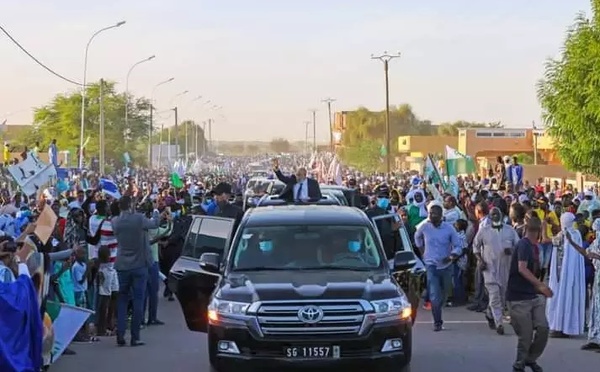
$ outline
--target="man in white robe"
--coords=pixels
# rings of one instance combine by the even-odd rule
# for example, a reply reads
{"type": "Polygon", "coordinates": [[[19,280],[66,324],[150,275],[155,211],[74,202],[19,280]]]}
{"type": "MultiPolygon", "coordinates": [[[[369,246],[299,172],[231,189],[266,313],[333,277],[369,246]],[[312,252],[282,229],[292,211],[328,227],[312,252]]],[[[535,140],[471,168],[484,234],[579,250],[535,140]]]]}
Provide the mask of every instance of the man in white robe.
{"type": "Polygon", "coordinates": [[[584,331],[585,319],[585,299],[586,295],[585,280],[585,268],[584,257],[576,250],[565,236],[568,231],[573,242],[580,246],[582,245],[582,237],[579,231],[574,227],[575,217],[574,213],[566,212],[561,215],[561,232],[553,240],[554,246],[549,271],[549,286],[555,295],[547,301],[546,313],[551,331],[551,337],[562,338],[581,335],[584,331]]]}
{"type": "Polygon", "coordinates": [[[504,335],[503,318],[503,311],[506,303],[505,299],[505,295],[508,283],[511,261],[511,256],[519,240],[519,236],[513,227],[505,223],[502,213],[499,208],[493,208],[490,212],[490,217],[491,223],[480,228],[475,237],[473,244],[473,251],[478,261],[478,265],[483,274],[484,284],[489,296],[489,302],[486,315],[490,328],[495,330],[500,335],[504,335]]]}

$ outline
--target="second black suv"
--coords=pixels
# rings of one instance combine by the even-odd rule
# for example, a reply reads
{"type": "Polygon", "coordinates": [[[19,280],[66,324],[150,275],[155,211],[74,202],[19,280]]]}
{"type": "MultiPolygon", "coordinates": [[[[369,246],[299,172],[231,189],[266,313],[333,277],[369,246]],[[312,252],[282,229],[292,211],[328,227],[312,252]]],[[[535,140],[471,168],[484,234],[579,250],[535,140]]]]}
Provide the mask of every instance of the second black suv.
{"type": "Polygon", "coordinates": [[[379,370],[403,371],[410,362],[412,354],[412,305],[392,274],[409,270],[416,264],[416,257],[412,251],[397,252],[391,271],[377,229],[363,211],[350,207],[306,205],[251,209],[246,214],[234,234],[232,220],[206,216],[196,216],[186,240],[182,257],[174,265],[169,278],[169,285],[179,299],[189,330],[208,333],[208,353],[213,370],[220,372],[261,369],[272,367],[282,371],[287,367],[364,367],[379,370]]]}

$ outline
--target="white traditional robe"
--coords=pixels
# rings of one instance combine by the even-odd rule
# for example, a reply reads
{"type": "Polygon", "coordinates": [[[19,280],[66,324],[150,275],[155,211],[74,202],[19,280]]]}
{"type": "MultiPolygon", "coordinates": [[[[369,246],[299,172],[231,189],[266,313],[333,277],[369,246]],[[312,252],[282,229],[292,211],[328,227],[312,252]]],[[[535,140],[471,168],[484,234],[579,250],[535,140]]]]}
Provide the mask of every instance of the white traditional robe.
{"type": "MultiPolygon", "coordinates": [[[[564,229],[554,241],[563,240],[561,245],[554,244],[550,267],[549,286],[555,295],[547,301],[546,313],[551,331],[556,331],[573,336],[578,336],[584,333],[585,317],[585,267],[584,258],[569,242],[563,235],[564,229]],[[562,246],[562,260],[559,250],[562,246]]],[[[574,242],[581,246],[583,241],[580,232],[572,227],[572,223],[567,227],[574,242]]]]}

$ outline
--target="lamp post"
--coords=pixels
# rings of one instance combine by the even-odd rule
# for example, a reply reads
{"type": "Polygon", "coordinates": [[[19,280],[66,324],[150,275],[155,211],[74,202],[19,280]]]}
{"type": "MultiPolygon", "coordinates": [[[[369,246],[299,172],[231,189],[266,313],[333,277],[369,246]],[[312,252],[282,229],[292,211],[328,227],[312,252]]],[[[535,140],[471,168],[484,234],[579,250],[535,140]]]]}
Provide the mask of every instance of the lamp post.
{"type": "Polygon", "coordinates": [[[152,143],[153,125],[154,97],[156,89],[161,86],[171,82],[174,80],[174,76],[168,79],[160,82],[153,87],[151,95],[150,106],[150,117],[148,145],[148,164],[152,169],[152,143]]]}
{"type": "Polygon", "coordinates": [[[153,55],[149,57],[139,61],[133,64],[130,68],[127,74],[126,79],[126,86],[125,93],[126,97],[125,108],[125,123],[126,131],[129,131],[128,115],[129,101],[129,79],[132,72],[137,66],[143,63],[150,61],[155,58],[155,55],[153,55]]]}
{"type": "Polygon", "coordinates": [[[386,124],[386,170],[388,174],[391,172],[391,168],[390,143],[391,142],[390,135],[390,120],[389,97],[389,84],[388,73],[389,61],[396,58],[400,58],[400,53],[390,54],[386,51],[381,55],[371,55],[371,59],[375,59],[379,60],[384,63],[385,84],[385,88],[386,114],[385,118],[386,124]]]}
{"type": "Polygon", "coordinates": [[[120,27],[126,23],[125,21],[121,21],[113,25],[100,29],[93,34],[86,45],[85,51],[84,62],[84,67],[82,87],[81,112],[80,135],[80,155],[78,161],[79,168],[83,168],[83,148],[84,140],[85,118],[85,102],[86,98],[87,76],[87,67],[89,47],[96,36],[103,32],[111,29],[120,27]]]}

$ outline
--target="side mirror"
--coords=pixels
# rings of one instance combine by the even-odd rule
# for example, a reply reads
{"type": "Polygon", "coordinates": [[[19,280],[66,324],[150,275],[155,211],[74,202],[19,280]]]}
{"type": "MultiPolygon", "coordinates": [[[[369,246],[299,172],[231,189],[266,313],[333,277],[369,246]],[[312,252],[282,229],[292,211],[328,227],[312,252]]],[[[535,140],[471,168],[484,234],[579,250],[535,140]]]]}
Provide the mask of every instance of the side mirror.
{"type": "Polygon", "coordinates": [[[393,271],[396,272],[409,270],[414,267],[416,263],[416,259],[415,254],[411,251],[400,251],[395,254],[394,258],[393,271]]]}
{"type": "Polygon", "coordinates": [[[216,253],[203,253],[200,258],[199,264],[202,269],[209,272],[214,273],[219,272],[220,266],[220,255],[216,253]]]}

